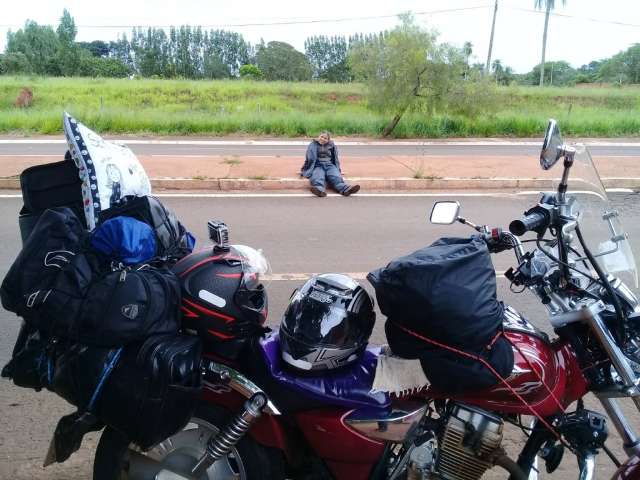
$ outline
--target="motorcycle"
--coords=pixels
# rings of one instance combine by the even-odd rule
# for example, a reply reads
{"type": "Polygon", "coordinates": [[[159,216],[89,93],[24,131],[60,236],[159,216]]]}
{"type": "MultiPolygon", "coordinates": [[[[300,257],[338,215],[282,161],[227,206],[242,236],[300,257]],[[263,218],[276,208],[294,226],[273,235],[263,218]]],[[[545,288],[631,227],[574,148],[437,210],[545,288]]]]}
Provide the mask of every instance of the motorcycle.
{"type": "Polygon", "coordinates": [[[556,121],[549,121],[540,157],[541,168],[549,170],[562,160],[563,170],[555,193],[543,193],[538,203],[509,225],[509,231],[478,225],[460,216],[459,202],[435,202],[430,217],[432,224],[460,223],[471,227],[484,237],[492,254],[512,250],[517,263],[504,274],[514,287],[532,292],[546,308],[556,338],[551,339],[510,306],[505,308],[503,334],[513,346],[514,366],[511,374],[487,390],[450,395],[425,386],[397,396],[371,389],[382,347],[370,345],[354,368],[320,376],[296,374],[282,367],[277,332],[253,342],[241,358],[230,359],[220,352],[207,351],[203,360],[204,389],[199,407],[187,427],[147,451],[140,451],[112,430],[105,428],[96,453],[94,479],[110,478],[106,472],[131,479],[308,478],[365,479],[478,479],[494,465],[505,469],[513,480],[536,479],[541,461],[550,474],[558,467],[566,450],[577,456],[580,480],[594,479],[596,454],[605,448],[608,431],[606,416],[584,407],[583,396],[593,392],[621,437],[628,458],[613,477],[617,480],[640,478],[640,441],[623,414],[616,398],[630,398],[640,410],[640,305],[630,286],[638,286],[635,261],[618,212],[612,208],[587,148],[564,144],[556,121]],[[518,425],[529,435],[516,461],[509,458],[502,447],[504,425],[508,422],[518,425]],[[520,416],[530,416],[534,419],[525,427],[520,416]],[[519,240],[530,231],[536,238],[519,240]]]}

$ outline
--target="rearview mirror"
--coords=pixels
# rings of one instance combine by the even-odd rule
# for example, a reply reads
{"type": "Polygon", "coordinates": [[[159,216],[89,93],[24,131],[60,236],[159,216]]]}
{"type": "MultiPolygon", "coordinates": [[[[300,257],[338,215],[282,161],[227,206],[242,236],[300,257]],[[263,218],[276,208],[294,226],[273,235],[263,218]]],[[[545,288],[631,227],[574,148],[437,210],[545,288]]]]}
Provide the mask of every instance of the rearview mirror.
{"type": "Polygon", "coordinates": [[[459,202],[455,201],[440,201],[435,203],[432,209],[430,217],[430,222],[434,224],[441,224],[446,225],[454,223],[458,219],[458,215],[460,208],[459,202]]]}
{"type": "Polygon", "coordinates": [[[563,140],[561,136],[559,128],[556,121],[550,118],[546,131],[540,157],[540,164],[543,169],[546,170],[550,169],[560,158],[562,154],[562,150],[563,140]]]}

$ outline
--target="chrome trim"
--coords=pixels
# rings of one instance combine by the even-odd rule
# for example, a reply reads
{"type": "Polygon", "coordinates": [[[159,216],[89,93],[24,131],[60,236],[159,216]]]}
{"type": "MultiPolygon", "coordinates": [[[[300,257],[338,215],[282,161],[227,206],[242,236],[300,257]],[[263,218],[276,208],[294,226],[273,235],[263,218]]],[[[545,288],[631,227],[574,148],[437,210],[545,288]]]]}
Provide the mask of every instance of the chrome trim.
{"type": "Polygon", "coordinates": [[[551,323],[554,328],[558,328],[570,323],[581,322],[587,322],[592,318],[607,308],[602,301],[590,301],[592,303],[580,302],[576,305],[566,305],[567,309],[566,311],[551,316],[550,319],[551,323]]]}
{"type": "Polygon", "coordinates": [[[385,412],[375,412],[369,409],[360,409],[354,410],[344,417],[343,421],[350,427],[369,438],[382,441],[401,443],[405,441],[409,433],[422,419],[427,409],[428,405],[421,402],[417,402],[404,400],[395,400],[392,405],[391,411],[385,412]]]}
{"type": "MultiPolygon", "coordinates": [[[[226,365],[213,361],[209,359],[205,359],[205,371],[216,374],[220,378],[220,383],[236,391],[248,399],[257,393],[262,393],[268,398],[267,394],[249,379],[234,369],[226,365]]],[[[264,410],[264,411],[272,415],[281,415],[279,409],[269,399],[264,410]]]]}
{"type": "MultiPolygon", "coordinates": [[[[539,455],[535,455],[533,463],[530,468],[529,473],[527,480],[538,480],[539,466],[539,455]]],[[[538,419],[534,417],[530,422],[529,427],[532,431],[535,428],[538,422],[538,419]]]]}
{"type": "MultiPolygon", "coordinates": [[[[633,292],[629,287],[618,278],[611,275],[606,276],[610,282],[612,286],[616,291],[627,303],[631,308],[635,310],[639,304],[637,296],[633,292]]],[[[604,288],[602,288],[600,293],[604,296],[605,295],[604,288]]]]}
{"type": "Polygon", "coordinates": [[[595,471],[595,456],[590,454],[583,457],[582,456],[578,457],[578,461],[580,473],[578,479],[579,480],[593,480],[595,471]]]}
{"type": "Polygon", "coordinates": [[[598,339],[607,354],[618,374],[619,374],[624,385],[628,390],[628,395],[634,397],[634,402],[637,399],[638,385],[639,380],[635,374],[628,361],[622,352],[601,318],[597,313],[590,315],[585,315],[584,319],[598,339]]]}
{"type": "Polygon", "coordinates": [[[638,437],[624,415],[617,402],[617,401],[611,398],[605,398],[601,397],[600,393],[596,393],[596,395],[619,434],[623,442],[623,447],[625,451],[629,456],[640,455],[640,443],[638,437]]]}

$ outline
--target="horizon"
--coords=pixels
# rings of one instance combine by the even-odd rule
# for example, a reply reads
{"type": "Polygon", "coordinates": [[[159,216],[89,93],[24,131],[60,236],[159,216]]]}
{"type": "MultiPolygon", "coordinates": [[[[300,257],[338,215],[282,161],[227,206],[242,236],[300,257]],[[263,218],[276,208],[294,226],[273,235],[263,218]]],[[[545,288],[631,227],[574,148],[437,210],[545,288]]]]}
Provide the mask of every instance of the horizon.
{"type": "MultiPolygon", "coordinates": [[[[466,40],[474,44],[470,63],[486,63],[488,45],[494,1],[432,0],[426,6],[416,0],[399,0],[392,11],[386,4],[377,9],[372,8],[352,9],[362,1],[351,3],[340,9],[340,14],[331,19],[327,12],[331,8],[297,17],[299,3],[287,11],[282,12],[283,5],[294,3],[289,1],[271,5],[273,13],[281,12],[286,15],[256,16],[238,15],[232,6],[217,6],[228,16],[206,15],[208,6],[197,5],[197,0],[184,0],[176,13],[176,6],[165,0],[154,0],[147,2],[146,10],[140,10],[140,4],[114,10],[128,11],[126,15],[97,16],[90,6],[78,0],[42,2],[37,0],[23,0],[24,7],[32,4],[35,8],[20,8],[21,12],[9,11],[0,27],[0,51],[6,51],[6,32],[21,29],[27,20],[32,20],[41,25],[50,25],[55,29],[65,7],[73,17],[78,30],[77,42],[89,42],[94,40],[113,41],[124,33],[130,40],[132,28],[137,26],[167,29],[171,26],[188,25],[205,29],[221,29],[240,33],[246,41],[254,45],[261,40],[287,42],[304,53],[304,42],[308,37],[320,35],[346,37],[358,33],[375,33],[393,28],[398,22],[396,14],[412,10],[419,25],[439,31],[439,40],[461,48],[466,40]],[[201,22],[185,21],[185,12],[202,10],[201,22]],[[148,14],[151,4],[156,5],[155,16],[148,14]],[[25,11],[39,11],[38,15],[20,15],[25,11]],[[211,18],[221,19],[215,22],[207,21],[211,18]],[[167,22],[168,17],[175,22],[167,22]]],[[[601,8],[596,0],[580,0],[580,7],[576,6],[577,0],[568,0],[566,7],[558,4],[550,19],[546,62],[566,61],[574,68],[610,57],[636,43],[640,43],[640,4],[626,9],[630,2],[625,0],[611,0],[606,10],[610,17],[603,17],[601,8]]],[[[515,0],[500,0],[495,33],[492,61],[499,60],[519,74],[529,73],[540,61],[544,12],[533,11],[533,1],[515,0]],[[506,40],[518,37],[518,42],[506,40]],[[530,55],[522,55],[522,51],[529,51],[530,55]]],[[[260,14],[260,5],[254,5],[253,15],[260,14]]],[[[337,4],[336,0],[326,0],[325,5],[337,4]]],[[[126,3],[122,0],[114,0],[114,6],[126,3]]]]}

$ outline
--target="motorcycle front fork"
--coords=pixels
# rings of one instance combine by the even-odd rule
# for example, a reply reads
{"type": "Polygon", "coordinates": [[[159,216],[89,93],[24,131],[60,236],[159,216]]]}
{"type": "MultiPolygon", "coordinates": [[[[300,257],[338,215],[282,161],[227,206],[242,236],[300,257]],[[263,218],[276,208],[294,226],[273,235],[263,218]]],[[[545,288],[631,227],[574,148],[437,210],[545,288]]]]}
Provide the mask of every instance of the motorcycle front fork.
{"type": "MultiPolygon", "coordinates": [[[[628,456],[632,456],[636,455],[640,456],[640,440],[624,415],[617,401],[613,398],[599,397],[599,399],[609,418],[611,420],[619,434],[623,442],[623,447],[628,456]]],[[[638,407],[638,401],[634,402],[638,407]]]]}
{"type": "MultiPolygon", "coordinates": [[[[540,466],[541,453],[545,444],[549,444],[544,458],[547,467],[551,467],[551,472],[560,464],[562,457],[562,448],[554,447],[557,436],[540,424],[535,418],[530,425],[531,433],[518,459],[518,464],[523,471],[528,474],[528,480],[537,480],[540,466]]],[[[578,480],[593,480],[595,473],[595,455],[597,451],[590,448],[585,443],[585,448],[581,453],[577,453],[579,472],[578,480]]],[[[614,421],[615,426],[625,426],[628,438],[634,438],[634,434],[619,409],[613,409],[618,405],[612,400],[605,407],[611,419],[616,418],[618,422],[614,421]]],[[[553,419],[548,418],[549,423],[553,423],[553,419]]],[[[511,476],[509,480],[514,480],[511,476]]]]}

